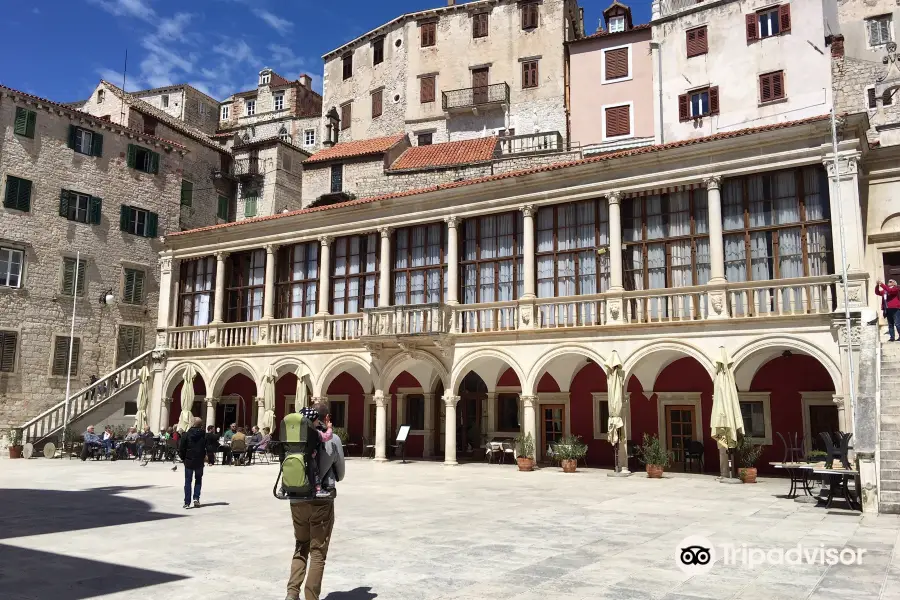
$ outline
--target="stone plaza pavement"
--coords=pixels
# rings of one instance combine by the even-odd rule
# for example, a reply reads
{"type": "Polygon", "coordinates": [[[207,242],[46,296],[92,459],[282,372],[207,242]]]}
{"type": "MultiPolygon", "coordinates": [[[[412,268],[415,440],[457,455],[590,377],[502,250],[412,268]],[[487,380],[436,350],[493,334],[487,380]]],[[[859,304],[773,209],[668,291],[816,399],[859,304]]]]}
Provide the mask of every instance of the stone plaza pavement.
{"type": "MultiPolygon", "coordinates": [[[[609,478],[606,471],[589,470],[568,476],[551,467],[534,473],[517,473],[514,467],[478,464],[447,468],[437,463],[383,464],[351,458],[336,506],[337,518],[322,591],[327,600],[550,599],[801,599],[900,599],[900,557],[895,558],[900,522],[896,516],[866,517],[840,509],[826,510],[780,498],[788,489],[786,480],[762,479],[758,485],[721,485],[711,476],[677,475],[650,481],[642,473],[626,479],[609,478]],[[746,544],[764,548],[819,547],[865,547],[863,565],[742,567],[723,565],[721,555],[708,574],[688,576],[676,568],[676,546],[688,535],[707,537],[715,544],[746,544]]],[[[271,497],[277,466],[207,468],[200,509],[181,509],[183,474],[159,464],[32,460],[0,461],[0,596],[5,600],[73,600],[85,598],[282,598],[293,544],[287,504],[271,497]]]]}

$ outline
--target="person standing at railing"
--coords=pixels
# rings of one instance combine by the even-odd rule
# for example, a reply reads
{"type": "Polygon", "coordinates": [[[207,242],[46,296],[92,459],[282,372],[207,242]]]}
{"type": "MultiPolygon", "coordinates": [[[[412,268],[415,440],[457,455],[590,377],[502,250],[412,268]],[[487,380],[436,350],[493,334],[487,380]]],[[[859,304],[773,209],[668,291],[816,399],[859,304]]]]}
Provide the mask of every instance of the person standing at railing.
{"type": "Polygon", "coordinates": [[[883,298],[888,325],[889,341],[900,340],[900,289],[894,279],[890,279],[886,286],[882,281],[878,281],[875,288],[875,293],[883,298]]]}

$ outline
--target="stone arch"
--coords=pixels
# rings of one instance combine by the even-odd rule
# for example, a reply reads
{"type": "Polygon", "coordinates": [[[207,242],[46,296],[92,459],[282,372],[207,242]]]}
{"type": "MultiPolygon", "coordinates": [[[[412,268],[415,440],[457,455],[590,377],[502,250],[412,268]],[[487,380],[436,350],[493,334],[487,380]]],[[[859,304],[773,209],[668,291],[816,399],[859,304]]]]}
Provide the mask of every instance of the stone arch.
{"type": "Polygon", "coordinates": [[[313,371],[309,364],[302,360],[297,358],[288,356],[279,359],[272,364],[272,366],[276,372],[276,380],[289,373],[295,373],[300,366],[304,367],[311,383],[314,379],[313,375],[313,371]]]}
{"type": "Polygon", "coordinates": [[[346,371],[355,377],[362,387],[371,391],[373,386],[372,367],[370,363],[356,355],[342,355],[332,360],[325,366],[317,379],[313,382],[312,389],[314,396],[326,396],[329,385],[342,371],[346,371]]]}
{"type": "Polygon", "coordinates": [[[423,389],[427,391],[433,389],[439,380],[447,390],[450,379],[450,375],[445,365],[435,356],[428,352],[422,351],[414,351],[412,352],[402,352],[389,359],[382,369],[381,376],[378,381],[378,389],[387,390],[397,376],[404,371],[408,372],[419,381],[423,389]],[[416,368],[416,363],[426,363],[432,368],[428,378],[423,377],[423,368],[416,368]]]}
{"type": "Polygon", "coordinates": [[[205,384],[209,385],[211,379],[199,363],[191,361],[184,362],[180,362],[172,369],[168,373],[164,382],[164,398],[171,398],[177,386],[182,380],[184,370],[188,365],[192,365],[195,369],[198,377],[201,377],[205,384]]]}
{"type": "Polygon", "coordinates": [[[667,366],[679,358],[692,357],[705,369],[712,381],[715,375],[715,369],[714,364],[710,358],[698,348],[689,343],[677,339],[663,342],[652,342],[638,349],[624,360],[624,368],[626,387],[632,375],[636,375],[646,390],[653,386],[657,378],[667,366]],[[644,359],[661,352],[664,356],[662,360],[657,363],[651,363],[644,359]]]}
{"type": "Polygon", "coordinates": [[[830,356],[815,345],[800,337],[782,334],[769,336],[749,342],[740,348],[732,355],[736,384],[740,391],[748,391],[756,372],[772,359],[780,355],[786,350],[803,354],[813,357],[824,367],[831,377],[835,391],[843,390],[842,376],[839,364],[830,356]]]}
{"type": "Polygon", "coordinates": [[[550,373],[562,389],[568,389],[573,379],[580,369],[590,360],[601,366],[605,363],[605,358],[588,346],[577,344],[568,344],[557,348],[541,357],[529,372],[527,380],[523,384],[523,395],[532,395],[536,393],[537,386],[545,370],[550,373]],[[575,355],[581,358],[577,361],[571,361],[567,364],[559,360],[568,355],[575,355]]]}
{"type": "Polygon", "coordinates": [[[893,213],[884,219],[881,225],[880,231],[882,232],[895,231],[900,229],[900,212],[896,213],[893,213]]]}
{"type": "Polygon", "coordinates": [[[257,387],[257,394],[261,388],[261,382],[262,374],[257,374],[255,370],[248,362],[238,359],[232,359],[222,364],[213,375],[208,389],[212,392],[210,397],[217,397],[221,396],[222,390],[229,379],[234,375],[240,373],[245,375],[251,379],[257,387]]]}
{"type": "MultiPolygon", "coordinates": [[[[508,368],[512,368],[518,377],[520,384],[526,380],[524,371],[515,359],[504,351],[496,349],[483,349],[474,352],[466,357],[454,367],[450,379],[450,386],[446,388],[456,393],[462,380],[470,369],[475,371],[485,382],[490,390],[494,388],[499,377],[506,369],[492,369],[484,368],[492,361],[501,361],[508,368]],[[473,366],[476,362],[482,363],[478,369],[473,366]]],[[[496,363],[492,366],[497,367],[496,363]]]]}

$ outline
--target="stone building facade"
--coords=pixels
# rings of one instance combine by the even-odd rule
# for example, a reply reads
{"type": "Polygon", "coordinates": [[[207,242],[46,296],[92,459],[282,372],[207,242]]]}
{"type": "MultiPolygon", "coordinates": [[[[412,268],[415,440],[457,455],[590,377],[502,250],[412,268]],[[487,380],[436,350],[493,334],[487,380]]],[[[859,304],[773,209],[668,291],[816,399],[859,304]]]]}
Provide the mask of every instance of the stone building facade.
{"type": "Polygon", "coordinates": [[[278,137],[244,143],[233,147],[234,163],[234,176],[237,186],[237,192],[235,210],[232,220],[277,214],[284,211],[296,210],[302,207],[303,162],[309,155],[306,151],[278,138],[278,137]]]}
{"type": "Polygon", "coordinates": [[[219,102],[189,85],[184,84],[175,86],[132,92],[133,96],[198,130],[208,135],[212,135],[217,131],[219,110],[219,102]]]}
{"type": "MultiPolygon", "coordinates": [[[[187,150],[183,145],[7,88],[0,87],[0,191],[3,195],[0,222],[0,335],[4,339],[0,369],[0,428],[16,426],[62,400],[66,387],[65,365],[74,297],[76,350],[73,354],[72,391],[85,387],[91,375],[102,376],[154,346],[159,287],[158,254],[162,247],[160,238],[199,221],[183,222],[179,200],[187,150]],[[140,148],[142,156],[153,157],[151,173],[128,165],[132,148],[140,148]],[[77,289],[74,280],[75,258],[79,252],[83,264],[77,289]],[[116,301],[111,306],[97,301],[109,292],[116,301]]],[[[150,162],[136,165],[149,168],[150,162]]]]}
{"type": "Polygon", "coordinates": [[[577,3],[571,0],[546,0],[539,2],[481,0],[458,5],[451,1],[446,7],[406,14],[326,54],[323,87],[324,110],[336,109],[341,117],[340,140],[358,140],[405,132],[418,144],[446,142],[512,131],[516,133],[557,132],[566,140],[565,69],[564,42],[580,36],[583,29],[577,3]]]}

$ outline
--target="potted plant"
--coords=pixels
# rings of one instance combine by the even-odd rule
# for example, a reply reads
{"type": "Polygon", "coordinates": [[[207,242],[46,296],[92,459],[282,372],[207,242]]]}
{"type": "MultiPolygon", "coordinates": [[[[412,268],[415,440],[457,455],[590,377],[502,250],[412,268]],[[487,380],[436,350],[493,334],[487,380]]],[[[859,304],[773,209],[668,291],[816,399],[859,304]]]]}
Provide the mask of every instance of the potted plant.
{"type": "Polygon", "coordinates": [[[346,428],[337,427],[332,429],[333,436],[339,438],[343,444],[347,444],[349,441],[348,434],[346,428]]]}
{"type": "Polygon", "coordinates": [[[18,459],[22,458],[23,447],[22,442],[22,434],[21,430],[12,428],[6,431],[6,437],[7,435],[9,457],[12,459],[18,459]]]}
{"type": "Polygon", "coordinates": [[[806,461],[811,464],[813,464],[827,460],[827,453],[823,451],[819,450],[812,450],[806,458],[806,461]]]}
{"type": "Polygon", "coordinates": [[[556,444],[556,450],[562,469],[564,473],[576,473],[577,461],[585,456],[587,452],[587,445],[581,441],[580,436],[565,436],[556,444]]]}
{"type": "Polygon", "coordinates": [[[749,437],[740,436],[736,450],[736,457],[740,466],[738,474],[740,479],[743,483],[756,483],[757,474],[757,470],[755,466],[761,455],[763,450],[762,446],[754,445],[749,437]]]}
{"type": "Polygon", "coordinates": [[[535,451],[533,438],[530,432],[524,436],[517,436],[515,439],[515,445],[518,470],[528,472],[533,471],[534,465],[534,455],[535,451]]]}
{"type": "Polygon", "coordinates": [[[667,451],[663,450],[661,443],[657,435],[650,435],[645,433],[643,436],[642,445],[639,451],[642,460],[645,464],[647,473],[649,478],[661,478],[665,468],[669,466],[671,459],[670,455],[667,451]]]}

